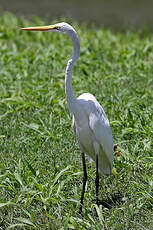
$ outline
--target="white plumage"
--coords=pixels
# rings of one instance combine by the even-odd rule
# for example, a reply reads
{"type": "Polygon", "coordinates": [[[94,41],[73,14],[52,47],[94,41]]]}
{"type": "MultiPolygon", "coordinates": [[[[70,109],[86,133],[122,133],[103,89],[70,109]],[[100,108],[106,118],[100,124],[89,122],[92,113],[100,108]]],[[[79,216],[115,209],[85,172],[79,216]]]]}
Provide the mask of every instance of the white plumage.
{"type": "Polygon", "coordinates": [[[109,122],[105,113],[103,109],[96,99],[93,95],[89,93],[85,93],[76,98],[73,92],[72,85],[72,72],[73,66],[76,61],[80,55],[80,46],[79,39],[76,32],[73,27],[66,23],[58,23],[58,24],[47,26],[34,27],[22,28],[22,30],[47,31],[55,31],[67,34],[71,38],[73,45],[73,51],[72,58],[68,62],[66,69],[65,76],[65,87],[66,97],[68,105],[69,110],[72,116],[73,122],[73,126],[74,132],[77,138],[82,154],[83,167],[84,171],[83,184],[81,199],[80,213],[82,211],[83,201],[85,189],[87,178],[85,159],[84,152],[93,160],[96,162],[96,202],[98,205],[98,197],[99,179],[98,170],[105,175],[111,174],[113,162],[113,140],[111,128],[109,122]]]}
{"type": "Polygon", "coordinates": [[[80,146],[82,152],[84,152],[88,154],[92,160],[96,161],[96,155],[97,147],[99,151],[97,153],[99,158],[98,165],[99,171],[103,173],[104,175],[108,175],[111,174],[113,161],[113,141],[111,128],[109,124],[109,122],[105,113],[103,109],[93,95],[89,93],[84,93],[77,98],[77,101],[79,109],[78,113],[73,114],[73,127],[80,146]]]}

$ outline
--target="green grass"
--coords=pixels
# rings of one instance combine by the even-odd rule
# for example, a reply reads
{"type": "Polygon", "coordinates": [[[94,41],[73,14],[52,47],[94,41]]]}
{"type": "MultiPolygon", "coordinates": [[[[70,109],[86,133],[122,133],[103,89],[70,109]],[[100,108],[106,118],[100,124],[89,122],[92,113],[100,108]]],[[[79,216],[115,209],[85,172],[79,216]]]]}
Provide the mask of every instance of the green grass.
{"type": "Polygon", "coordinates": [[[127,31],[116,33],[109,30],[81,25],[71,22],[78,32],[81,44],[81,56],[74,68],[73,79],[73,87],[77,97],[84,92],[92,92],[103,106],[112,126],[114,141],[121,152],[120,158],[115,153],[114,164],[114,173],[109,177],[100,177],[100,196],[103,206],[96,207],[95,202],[95,165],[87,163],[89,174],[82,217],[78,213],[79,204],[82,186],[82,165],[80,151],[75,139],[71,126],[71,120],[66,103],[64,85],[64,74],[67,61],[72,51],[72,45],[68,36],[55,33],[27,32],[18,30],[21,26],[44,25],[49,23],[36,18],[30,22],[5,13],[0,19],[0,148],[0,229],[78,229],[115,230],[136,229],[153,229],[153,144],[152,140],[153,134],[153,97],[152,93],[153,87],[153,35],[140,31],[139,33],[127,31]]]}

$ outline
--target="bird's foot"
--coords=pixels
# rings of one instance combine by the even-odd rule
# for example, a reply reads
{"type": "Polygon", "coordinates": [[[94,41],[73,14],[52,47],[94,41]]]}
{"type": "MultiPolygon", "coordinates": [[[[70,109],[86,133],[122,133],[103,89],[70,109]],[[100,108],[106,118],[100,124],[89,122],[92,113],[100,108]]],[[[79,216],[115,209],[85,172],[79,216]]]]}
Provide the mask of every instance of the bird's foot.
{"type": "Polygon", "coordinates": [[[96,201],[97,206],[99,206],[99,200],[97,196],[96,201]]]}
{"type": "Polygon", "coordinates": [[[80,205],[79,212],[80,215],[82,215],[82,205],[80,205]]]}

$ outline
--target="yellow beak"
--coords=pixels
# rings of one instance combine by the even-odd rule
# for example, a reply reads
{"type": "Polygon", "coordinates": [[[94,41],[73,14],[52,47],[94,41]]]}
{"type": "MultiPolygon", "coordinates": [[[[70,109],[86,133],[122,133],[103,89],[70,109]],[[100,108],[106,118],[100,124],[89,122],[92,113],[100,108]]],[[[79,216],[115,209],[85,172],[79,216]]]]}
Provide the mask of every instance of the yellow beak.
{"type": "Polygon", "coordinates": [[[43,26],[31,27],[21,28],[21,30],[34,31],[47,31],[55,29],[57,29],[57,26],[53,25],[48,25],[50,26],[43,26]]]}

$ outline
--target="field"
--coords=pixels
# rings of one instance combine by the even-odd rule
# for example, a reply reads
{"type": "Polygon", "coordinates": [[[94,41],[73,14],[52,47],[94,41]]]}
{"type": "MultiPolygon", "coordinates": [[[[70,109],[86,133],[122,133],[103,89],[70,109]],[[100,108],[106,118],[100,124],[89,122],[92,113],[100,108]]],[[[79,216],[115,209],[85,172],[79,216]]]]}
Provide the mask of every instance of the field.
{"type": "Polygon", "coordinates": [[[153,225],[153,112],[153,34],[148,34],[145,30],[134,32],[126,30],[116,33],[108,29],[97,28],[93,26],[83,25],[69,21],[75,28],[79,35],[81,46],[81,56],[74,68],[73,75],[73,88],[77,97],[84,92],[91,92],[98,100],[103,107],[110,121],[114,139],[114,144],[117,144],[119,153],[114,153],[114,165],[113,174],[109,177],[100,176],[100,196],[101,204],[98,208],[95,204],[95,166],[87,161],[88,177],[82,216],[78,212],[82,186],[82,166],[80,150],[74,136],[65,96],[64,72],[68,60],[71,56],[72,46],[70,39],[65,35],[54,33],[30,32],[20,31],[19,27],[38,25],[44,25],[50,23],[35,17],[31,22],[6,13],[0,17],[0,140],[0,229],[59,229],[63,230],[70,229],[120,230],[133,229],[138,230],[142,229],[151,230],[153,225]]]}

